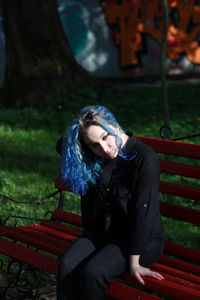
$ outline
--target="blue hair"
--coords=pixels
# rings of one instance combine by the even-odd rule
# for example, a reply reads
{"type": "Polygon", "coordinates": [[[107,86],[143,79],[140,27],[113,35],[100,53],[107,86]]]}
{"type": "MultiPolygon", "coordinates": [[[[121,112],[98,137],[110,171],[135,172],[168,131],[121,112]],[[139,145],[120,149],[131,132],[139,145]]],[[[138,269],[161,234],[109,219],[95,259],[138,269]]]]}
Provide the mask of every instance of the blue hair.
{"type": "Polygon", "coordinates": [[[102,126],[105,130],[116,138],[116,144],[119,150],[119,156],[127,160],[133,159],[136,155],[130,156],[131,157],[124,156],[121,148],[122,146],[122,140],[116,133],[109,125],[112,125],[118,128],[123,134],[124,132],[116,120],[114,116],[108,109],[103,106],[94,105],[96,106],[89,106],[82,109],[79,112],[74,118],[67,128],[63,141],[61,167],[61,174],[63,181],[67,183],[70,187],[73,193],[83,195],[85,194],[89,187],[89,184],[95,185],[102,173],[102,168],[104,164],[104,158],[102,158],[93,153],[86,144],[82,141],[81,136],[84,129],[93,124],[97,125],[102,126]]]}

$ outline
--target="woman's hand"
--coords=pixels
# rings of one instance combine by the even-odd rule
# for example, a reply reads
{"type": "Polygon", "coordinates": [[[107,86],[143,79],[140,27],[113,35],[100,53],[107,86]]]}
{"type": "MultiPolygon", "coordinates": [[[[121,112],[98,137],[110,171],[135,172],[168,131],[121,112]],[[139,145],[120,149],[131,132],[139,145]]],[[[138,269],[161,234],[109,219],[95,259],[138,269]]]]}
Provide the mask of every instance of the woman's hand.
{"type": "Polygon", "coordinates": [[[138,256],[132,255],[130,257],[130,271],[131,275],[137,279],[142,285],[145,285],[145,283],[142,277],[142,276],[146,276],[154,278],[160,280],[164,279],[164,277],[162,275],[147,268],[142,266],[138,263],[139,259],[139,254],[138,256]]]}

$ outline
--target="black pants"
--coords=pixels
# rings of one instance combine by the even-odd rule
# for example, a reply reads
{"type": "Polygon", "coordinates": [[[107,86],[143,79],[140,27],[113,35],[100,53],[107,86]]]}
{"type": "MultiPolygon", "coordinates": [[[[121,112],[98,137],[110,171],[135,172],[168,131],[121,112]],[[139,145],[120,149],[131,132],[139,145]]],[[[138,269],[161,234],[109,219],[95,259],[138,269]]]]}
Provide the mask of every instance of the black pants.
{"type": "MultiPolygon", "coordinates": [[[[96,239],[88,235],[83,235],[75,241],[65,254],[61,260],[58,267],[57,290],[57,300],[101,300],[105,299],[107,285],[111,282],[113,278],[121,274],[126,270],[128,270],[128,257],[119,241],[107,241],[106,243],[96,239]]],[[[163,249],[163,243],[159,240],[153,240],[149,246],[146,252],[140,256],[140,264],[145,267],[150,267],[157,261],[161,254],[163,249]]]]}

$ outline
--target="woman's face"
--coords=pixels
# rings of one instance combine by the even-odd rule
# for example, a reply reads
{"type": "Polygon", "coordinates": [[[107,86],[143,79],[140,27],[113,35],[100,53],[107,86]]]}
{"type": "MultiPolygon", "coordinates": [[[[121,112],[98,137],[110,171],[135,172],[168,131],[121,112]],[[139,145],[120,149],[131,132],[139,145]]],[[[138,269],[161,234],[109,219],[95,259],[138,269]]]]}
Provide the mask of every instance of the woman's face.
{"type": "MultiPolygon", "coordinates": [[[[92,151],[97,155],[104,158],[110,159],[114,159],[118,154],[118,149],[115,141],[115,137],[114,136],[109,134],[103,127],[96,125],[90,125],[90,126],[85,129],[84,128],[83,136],[83,140],[92,151]]],[[[114,129],[117,134],[117,129],[112,126],[109,127],[113,129],[114,129]]]]}

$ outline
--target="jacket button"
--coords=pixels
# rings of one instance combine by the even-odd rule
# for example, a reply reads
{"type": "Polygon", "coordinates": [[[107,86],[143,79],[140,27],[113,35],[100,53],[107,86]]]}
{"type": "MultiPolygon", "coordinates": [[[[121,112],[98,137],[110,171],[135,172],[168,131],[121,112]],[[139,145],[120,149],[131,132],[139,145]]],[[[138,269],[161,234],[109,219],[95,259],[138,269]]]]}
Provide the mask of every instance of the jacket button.
{"type": "Polygon", "coordinates": [[[106,189],[109,193],[110,189],[109,188],[106,189]]]}
{"type": "Polygon", "coordinates": [[[147,204],[144,204],[144,207],[147,207],[147,204]]]}

